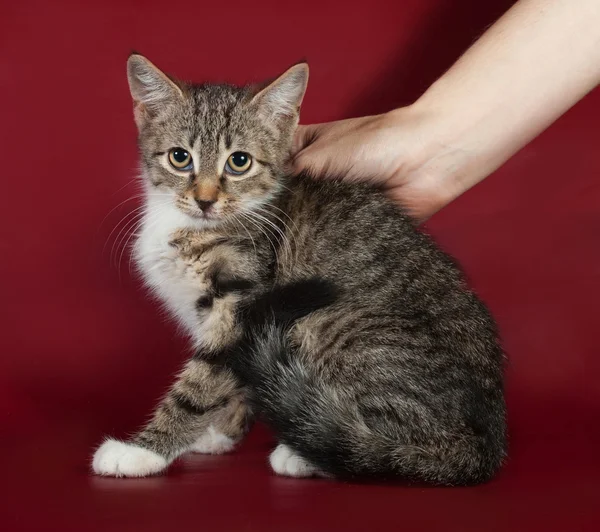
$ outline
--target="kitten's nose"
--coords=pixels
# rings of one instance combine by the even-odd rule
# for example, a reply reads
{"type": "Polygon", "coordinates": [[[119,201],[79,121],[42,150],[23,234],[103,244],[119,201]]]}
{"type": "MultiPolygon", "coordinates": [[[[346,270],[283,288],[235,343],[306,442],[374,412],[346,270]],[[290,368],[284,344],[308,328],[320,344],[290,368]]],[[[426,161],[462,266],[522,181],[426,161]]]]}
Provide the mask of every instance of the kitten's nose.
{"type": "Polygon", "coordinates": [[[195,199],[195,201],[200,209],[204,212],[206,212],[215,202],[215,200],[207,200],[195,199]]]}

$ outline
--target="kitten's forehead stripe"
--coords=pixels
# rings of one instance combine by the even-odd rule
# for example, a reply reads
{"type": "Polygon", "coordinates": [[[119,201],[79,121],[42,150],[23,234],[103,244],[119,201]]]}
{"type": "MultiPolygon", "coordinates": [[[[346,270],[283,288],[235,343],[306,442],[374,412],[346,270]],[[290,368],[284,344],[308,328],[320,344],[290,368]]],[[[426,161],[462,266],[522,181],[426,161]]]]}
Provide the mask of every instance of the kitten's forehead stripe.
{"type": "Polygon", "coordinates": [[[194,149],[197,138],[197,137],[194,133],[190,133],[188,137],[188,142],[191,149],[194,149]]]}

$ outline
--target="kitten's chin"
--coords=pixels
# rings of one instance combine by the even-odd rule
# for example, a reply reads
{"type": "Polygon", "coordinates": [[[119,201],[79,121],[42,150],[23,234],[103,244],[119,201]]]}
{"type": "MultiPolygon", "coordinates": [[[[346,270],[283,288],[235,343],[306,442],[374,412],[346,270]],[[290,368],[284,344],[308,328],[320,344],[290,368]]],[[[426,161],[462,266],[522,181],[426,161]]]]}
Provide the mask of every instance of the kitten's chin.
{"type": "Polygon", "coordinates": [[[224,222],[224,217],[221,215],[217,215],[213,213],[200,213],[189,211],[191,212],[184,212],[185,216],[191,221],[193,226],[197,228],[204,229],[211,229],[216,227],[220,225],[224,222]]]}

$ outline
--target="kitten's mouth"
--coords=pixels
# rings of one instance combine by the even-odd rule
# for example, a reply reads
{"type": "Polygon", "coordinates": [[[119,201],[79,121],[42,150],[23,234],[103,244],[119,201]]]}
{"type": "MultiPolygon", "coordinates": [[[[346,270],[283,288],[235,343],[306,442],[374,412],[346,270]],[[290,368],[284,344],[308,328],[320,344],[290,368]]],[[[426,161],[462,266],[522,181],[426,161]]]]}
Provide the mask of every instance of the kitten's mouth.
{"type": "Polygon", "coordinates": [[[220,219],[220,216],[211,210],[206,212],[202,211],[188,211],[188,215],[196,219],[208,221],[216,221],[220,219]]]}

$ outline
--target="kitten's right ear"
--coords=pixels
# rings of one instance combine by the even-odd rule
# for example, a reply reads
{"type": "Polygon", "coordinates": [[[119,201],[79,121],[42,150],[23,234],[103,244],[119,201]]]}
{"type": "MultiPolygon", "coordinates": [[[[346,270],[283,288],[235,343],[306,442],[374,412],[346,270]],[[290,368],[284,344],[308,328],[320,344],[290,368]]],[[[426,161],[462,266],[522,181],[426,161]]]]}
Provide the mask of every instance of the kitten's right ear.
{"type": "Polygon", "coordinates": [[[134,52],[127,61],[127,74],[131,95],[134,102],[134,114],[138,128],[156,111],[163,105],[169,101],[183,97],[183,93],[180,87],[144,57],[134,52]]]}

